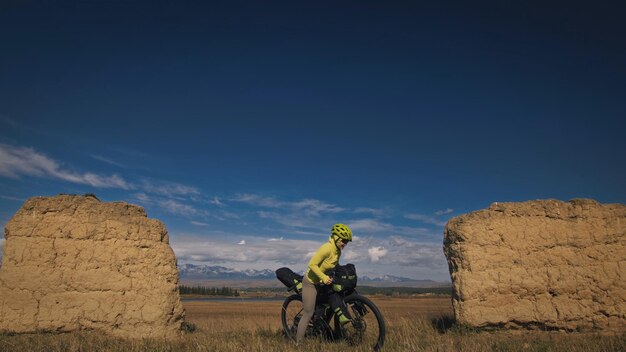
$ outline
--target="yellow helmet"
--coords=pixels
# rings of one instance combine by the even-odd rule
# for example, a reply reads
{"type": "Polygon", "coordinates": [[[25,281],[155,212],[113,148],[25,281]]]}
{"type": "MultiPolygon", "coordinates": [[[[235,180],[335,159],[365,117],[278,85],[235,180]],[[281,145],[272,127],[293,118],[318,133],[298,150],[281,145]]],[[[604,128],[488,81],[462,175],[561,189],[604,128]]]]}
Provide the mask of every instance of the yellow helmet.
{"type": "Polygon", "coordinates": [[[331,238],[336,237],[339,239],[349,242],[352,241],[352,231],[344,224],[342,224],[338,223],[333,226],[331,230],[331,238]]]}

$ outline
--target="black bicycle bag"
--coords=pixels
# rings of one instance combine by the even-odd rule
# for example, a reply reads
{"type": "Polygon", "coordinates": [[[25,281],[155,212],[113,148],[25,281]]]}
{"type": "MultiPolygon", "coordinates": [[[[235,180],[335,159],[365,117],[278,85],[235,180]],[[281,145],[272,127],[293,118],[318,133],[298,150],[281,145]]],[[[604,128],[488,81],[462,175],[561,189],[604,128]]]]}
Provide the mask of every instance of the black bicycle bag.
{"type": "Polygon", "coordinates": [[[333,290],[336,292],[341,292],[349,294],[356,288],[357,284],[357,275],[355,266],[352,264],[347,264],[345,265],[337,265],[334,270],[333,279],[333,290]]]}
{"type": "Polygon", "coordinates": [[[290,269],[286,267],[283,267],[276,270],[276,275],[279,281],[280,281],[291,290],[295,288],[296,292],[300,293],[302,288],[302,282],[303,276],[298,274],[294,272],[290,269]]]}

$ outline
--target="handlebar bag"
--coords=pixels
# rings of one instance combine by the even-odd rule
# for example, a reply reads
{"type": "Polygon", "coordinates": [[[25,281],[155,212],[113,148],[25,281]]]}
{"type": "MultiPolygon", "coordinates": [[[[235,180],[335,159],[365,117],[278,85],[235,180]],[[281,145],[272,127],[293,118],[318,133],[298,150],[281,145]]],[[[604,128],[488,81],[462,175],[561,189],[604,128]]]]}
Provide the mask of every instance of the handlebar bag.
{"type": "Polygon", "coordinates": [[[357,275],[355,266],[352,264],[348,264],[344,265],[337,265],[334,270],[333,283],[333,290],[336,292],[350,292],[356,288],[357,284],[357,275]]]}

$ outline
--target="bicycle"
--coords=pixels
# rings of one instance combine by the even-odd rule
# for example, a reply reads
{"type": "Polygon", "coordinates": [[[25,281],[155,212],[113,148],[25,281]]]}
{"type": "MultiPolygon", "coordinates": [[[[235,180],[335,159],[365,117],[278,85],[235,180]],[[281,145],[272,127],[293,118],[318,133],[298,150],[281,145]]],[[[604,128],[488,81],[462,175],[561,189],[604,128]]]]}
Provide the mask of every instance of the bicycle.
{"type": "MultiPolygon", "coordinates": [[[[355,289],[343,298],[345,304],[353,319],[353,323],[342,325],[322,295],[318,295],[314,314],[307,328],[305,336],[313,336],[330,341],[344,341],[351,345],[371,345],[374,351],[378,351],[383,347],[385,339],[385,324],[384,319],[379,309],[370,299],[361,295],[355,289]]],[[[296,274],[298,278],[292,286],[288,286],[288,292],[293,291],[294,293],[286,298],[282,305],[281,320],[285,335],[295,342],[298,325],[303,312],[302,297],[298,289],[301,285],[302,276],[296,274]]]]}

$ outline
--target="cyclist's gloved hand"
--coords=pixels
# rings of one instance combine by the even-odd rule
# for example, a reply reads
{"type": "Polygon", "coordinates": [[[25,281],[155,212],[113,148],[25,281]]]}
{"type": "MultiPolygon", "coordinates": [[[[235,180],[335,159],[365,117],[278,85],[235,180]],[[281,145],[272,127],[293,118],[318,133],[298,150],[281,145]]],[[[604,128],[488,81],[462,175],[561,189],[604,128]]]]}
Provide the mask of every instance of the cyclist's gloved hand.
{"type": "Polygon", "coordinates": [[[325,276],[322,280],[322,282],[326,285],[328,285],[332,284],[332,280],[333,281],[331,277],[327,276],[325,276]]]}

